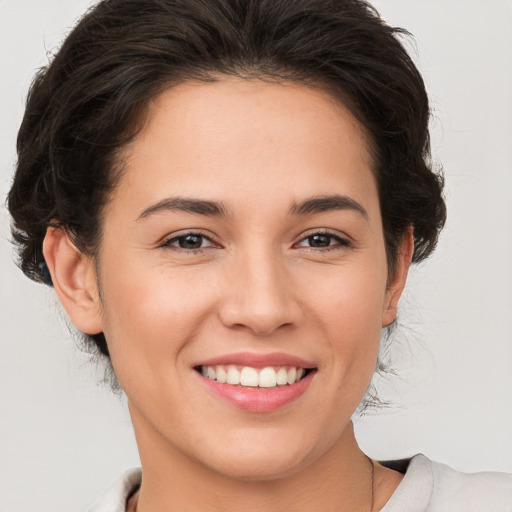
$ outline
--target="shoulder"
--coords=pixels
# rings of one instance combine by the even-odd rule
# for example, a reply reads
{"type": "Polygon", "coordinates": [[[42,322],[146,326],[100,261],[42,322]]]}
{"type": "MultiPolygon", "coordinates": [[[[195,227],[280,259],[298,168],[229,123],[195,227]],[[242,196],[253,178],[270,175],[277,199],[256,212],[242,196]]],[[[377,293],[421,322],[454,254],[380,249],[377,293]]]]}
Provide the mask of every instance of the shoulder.
{"type": "MultiPolygon", "coordinates": [[[[471,473],[463,473],[455,470],[443,464],[432,461],[423,455],[418,455],[410,460],[403,480],[382,512],[512,512],[512,474],[489,472],[471,473]]],[[[393,463],[385,465],[393,467],[393,463]]]]}
{"type": "Polygon", "coordinates": [[[512,474],[491,472],[465,473],[459,472],[441,463],[430,461],[433,476],[434,490],[432,497],[432,510],[436,510],[436,505],[440,511],[448,510],[463,510],[468,512],[485,510],[491,512],[512,511],[512,474]]]}
{"type": "Polygon", "coordinates": [[[105,489],[98,499],[97,498],[85,512],[126,512],[126,503],[129,497],[139,488],[142,478],[141,468],[133,468],[125,471],[105,489]]]}

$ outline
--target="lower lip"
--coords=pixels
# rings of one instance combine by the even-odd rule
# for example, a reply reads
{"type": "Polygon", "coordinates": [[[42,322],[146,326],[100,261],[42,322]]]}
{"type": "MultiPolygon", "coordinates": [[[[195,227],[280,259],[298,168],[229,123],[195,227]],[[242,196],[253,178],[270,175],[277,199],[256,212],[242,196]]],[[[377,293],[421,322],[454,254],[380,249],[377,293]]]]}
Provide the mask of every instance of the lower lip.
{"type": "Polygon", "coordinates": [[[207,388],[216,395],[237,407],[244,410],[255,412],[268,412],[276,410],[296,400],[304,393],[311,382],[316,372],[312,371],[297,383],[274,388],[242,387],[219,382],[215,380],[204,377],[198,373],[198,375],[207,388]]]}

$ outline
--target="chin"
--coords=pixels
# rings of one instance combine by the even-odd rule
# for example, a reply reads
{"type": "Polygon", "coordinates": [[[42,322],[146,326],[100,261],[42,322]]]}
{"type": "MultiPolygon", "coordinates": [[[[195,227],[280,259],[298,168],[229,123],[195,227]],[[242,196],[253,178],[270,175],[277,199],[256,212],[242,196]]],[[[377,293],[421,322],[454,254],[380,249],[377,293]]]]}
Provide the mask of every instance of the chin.
{"type": "Polygon", "coordinates": [[[232,464],[222,464],[222,468],[215,468],[218,472],[231,479],[242,481],[257,482],[274,481],[288,477],[300,472],[305,465],[304,460],[297,461],[289,460],[281,460],[277,461],[274,457],[267,456],[255,457],[244,457],[244,460],[239,460],[232,464]]]}
{"type": "Polygon", "coordinates": [[[273,442],[271,447],[268,443],[260,443],[255,441],[240,446],[232,445],[230,450],[224,450],[216,456],[214,460],[210,459],[206,464],[217,473],[236,480],[245,481],[271,481],[289,477],[300,472],[315,458],[312,453],[314,451],[313,447],[309,447],[303,442],[293,445],[283,443],[273,442]]]}

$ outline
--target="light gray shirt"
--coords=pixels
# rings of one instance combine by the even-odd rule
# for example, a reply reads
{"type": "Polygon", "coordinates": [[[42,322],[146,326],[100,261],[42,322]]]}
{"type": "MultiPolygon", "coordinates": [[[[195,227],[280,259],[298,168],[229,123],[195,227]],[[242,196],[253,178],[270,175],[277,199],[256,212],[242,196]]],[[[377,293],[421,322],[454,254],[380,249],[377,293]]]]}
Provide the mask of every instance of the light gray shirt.
{"type": "MultiPolygon", "coordinates": [[[[472,473],[460,473],[443,464],[437,463],[420,454],[412,458],[408,464],[404,478],[388,502],[380,512],[512,512],[512,474],[490,472],[472,473]]],[[[106,489],[102,495],[86,512],[126,512],[126,501],[140,485],[142,474],[140,469],[131,469],[126,471],[106,489]]],[[[386,465],[393,466],[392,462],[386,465]]]]}

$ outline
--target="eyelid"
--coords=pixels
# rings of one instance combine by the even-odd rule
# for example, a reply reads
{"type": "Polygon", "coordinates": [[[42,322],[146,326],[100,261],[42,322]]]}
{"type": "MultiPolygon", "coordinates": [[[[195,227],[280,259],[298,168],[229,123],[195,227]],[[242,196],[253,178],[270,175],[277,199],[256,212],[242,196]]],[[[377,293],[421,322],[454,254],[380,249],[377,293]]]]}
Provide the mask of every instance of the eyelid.
{"type": "MultiPolygon", "coordinates": [[[[172,233],[162,238],[157,244],[158,248],[171,248],[181,251],[187,252],[200,251],[216,247],[222,247],[213,234],[202,229],[187,229],[172,233]],[[200,236],[209,241],[212,245],[207,247],[203,247],[196,249],[185,249],[173,246],[170,244],[180,238],[192,235],[200,236]]],[[[326,235],[336,239],[339,243],[323,248],[317,248],[311,247],[309,248],[316,251],[327,250],[330,248],[343,247],[353,247],[353,240],[348,235],[332,230],[319,228],[315,228],[301,234],[300,238],[292,245],[297,248],[298,244],[315,235],[326,235]]]]}
{"type": "Polygon", "coordinates": [[[201,229],[187,229],[169,234],[162,238],[157,244],[157,248],[172,248],[178,251],[188,252],[201,251],[212,248],[220,247],[220,245],[212,234],[201,229]],[[207,247],[203,247],[196,249],[186,249],[178,247],[172,246],[171,243],[179,239],[191,235],[201,236],[209,241],[212,245],[207,247]]]}
{"type": "Polygon", "coordinates": [[[353,241],[349,236],[339,232],[327,229],[317,228],[302,234],[300,238],[294,245],[295,248],[298,244],[315,235],[326,235],[338,240],[338,245],[333,245],[322,248],[306,247],[302,247],[304,248],[313,250],[318,251],[333,249],[337,247],[353,247],[353,241]]]}

